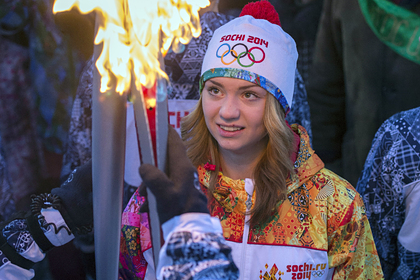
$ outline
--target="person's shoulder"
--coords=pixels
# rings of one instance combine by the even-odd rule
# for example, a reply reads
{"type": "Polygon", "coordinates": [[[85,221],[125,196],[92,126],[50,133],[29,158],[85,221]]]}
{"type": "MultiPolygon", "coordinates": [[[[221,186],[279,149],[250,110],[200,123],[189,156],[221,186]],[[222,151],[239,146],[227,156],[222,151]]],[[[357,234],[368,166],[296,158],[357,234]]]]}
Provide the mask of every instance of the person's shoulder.
{"type": "Polygon", "coordinates": [[[318,181],[323,183],[320,186],[319,192],[316,198],[316,202],[320,205],[325,205],[327,218],[329,222],[329,228],[333,231],[348,223],[359,221],[365,219],[365,208],[363,200],[358,191],[345,179],[333,172],[323,167],[316,175],[318,181]]]}
{"type": "Polygon", "coordinates": [[[317,187],[319,191],[317,198],[318,200],[325,199],[331,200],[334,204],[336,203],[346,205],[350,205],[355,200],[359,200],[360,196],[354,187],[345,179],[327,168],[323,168],[314,176],[317,187]]]}
{"type": "MultiPolygon", "coordinates": [[[[385,121],[383,123],[379,129],[388,128],[388,130],[397,130],[401,128],[405,125],[406,126],[414,123],[420,121],[420,107],[417,107],[412,109],[404,111],[399,112],[395,114],[390,117],[385,121]]],[[[413,126],[409,128],[412,130],[420,131],[420,127],[418,126],[413,126]]]]}
{"type": "Polygon", "coordinates": [[[420,106],[412,109],[400,112],[393,115],[383,122],[377,131],[372,142],[371,150],[367,158],[368,163],[369,159],[376,156],[377,153],[382,159],[385,154],[392,153],[395,157],[399,154],[408,152],[406,146],[415,153],[419,153],[415,147],[420,143],[419,139],[420,133],[420,106]]]}

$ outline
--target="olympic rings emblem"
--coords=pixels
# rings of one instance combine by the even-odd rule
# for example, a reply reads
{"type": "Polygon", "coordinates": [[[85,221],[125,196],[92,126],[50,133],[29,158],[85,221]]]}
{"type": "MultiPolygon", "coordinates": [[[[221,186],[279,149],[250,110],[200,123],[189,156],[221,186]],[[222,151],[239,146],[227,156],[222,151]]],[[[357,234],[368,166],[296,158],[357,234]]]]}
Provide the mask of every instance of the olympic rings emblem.
{"type": "Polygon", "coordinates": [[[231,48],[229,44],[225,43],[221,44],[223,45],[220,45],[216,52],[216,56],[221,59],[221,62],[225,65],[229,65],[233,63],[235,61],[237,61],[240,66],[245,67],[250,67],[256,63],[261,63],[265,58],[265,52],[259,47],[253,47],[249,49],[248,48],[245,44],[241,43],[237,43],[231,48]],[[262,57],[261,59],[257,60],[255,60],[255,56],[252,52],[255,50],[257,50],[261,51],[262,57]],[[247,56],[251,62],[250,64],[246,65],[245,65],[241,63],[241,59],[245,57],[246,56],[247,56]],[[240,52],[238,56],[238,52],[234,49],[238,46],[242,46],[244,47],[244,51],[240,52]],[[225,62],[224,58],[230,53],[233,58],[231,61],[225,62]],[[220,48],[225,45],[229,48],[220,55],[219,53],[220,49],[220,48]]]}
{"type": "Polygon", "coordinates": [[[324,273],[326,271],[323,270],[319,270],[321,271],[312,271],[312,275],[315,277],[321,277],[324,273]]]}

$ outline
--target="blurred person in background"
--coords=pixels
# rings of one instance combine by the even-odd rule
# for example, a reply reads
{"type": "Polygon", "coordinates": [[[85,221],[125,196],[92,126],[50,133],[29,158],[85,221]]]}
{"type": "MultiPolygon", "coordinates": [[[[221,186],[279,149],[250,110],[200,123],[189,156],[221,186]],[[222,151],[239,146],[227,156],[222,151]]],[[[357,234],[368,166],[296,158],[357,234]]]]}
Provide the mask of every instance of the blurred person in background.
{"type": "Polygon", "coordinates": [[[296,41],[297,48],[299,54],[297,68],[303,79],[306,85],[308,81],[308,77],[312,63],[312,59],[314,50],[317,31],[322,10],[323,0],[270,0],[270,1],[276,9],[280,16],[282,25],[285,31],[290,34],[292,38],[296,41]]]}
{"type": "Polygon", "coordinates": [[[376,131],[383,122],[395,113],[420,106],[419,90],[420,86],[420,52],[418,28],[419,24],[420,0],[360,0],[356,1],[324,0],[322,14],[318,31],[312,67],[307,85],[307,90],[312,122],[314,148],[327,167],[345,178],[354,185],[357,183],[376,131]]]}
{"type": "MultiPolygon", "coordinates": [[[[93,48],[93,26],[90,34],[86,19],[74,12],[53,16],[52,11],[52,2],[48,0],[35,1],[7,0],[0,3],[0,134],[4,156],[4,161],[9,177],[10,191],[17,210],[29,210],[30,195],[49,191],[59,184],[60,167],[67,137],[71,108],[82,64],[93,48]],[[83,32],[79,30],[84,27],[83,32]]],[[[77,256],[70,254],[73,244],[68,244],[65,259],[61,260],[51,253],[50,269],[61,268],[61,272],[54,276],[58,279],[78,279],[83,272],[79,273],[77,256]]],[[[42,279],[48,279],[48,262],[44,261],[35,267],[40,270],[36,275],[42,279]]],[[[7,201],[5,195],[0,201],[2,208],[7,201]]],[[[4,190],[7,186],[3,181],[0,188],[4,190]]]]}
{"type": "Polygon", "coordinates": [[[419,213],[420,209],[420,107],[395,114],[382,124],[375,135],[372,145],[356,188],[360,193],[365,203],[367,216],[371,225],[373,236],[384,273],[385,279],[420,279],[420,233],[418,229],[420,225],[419,213]]]}

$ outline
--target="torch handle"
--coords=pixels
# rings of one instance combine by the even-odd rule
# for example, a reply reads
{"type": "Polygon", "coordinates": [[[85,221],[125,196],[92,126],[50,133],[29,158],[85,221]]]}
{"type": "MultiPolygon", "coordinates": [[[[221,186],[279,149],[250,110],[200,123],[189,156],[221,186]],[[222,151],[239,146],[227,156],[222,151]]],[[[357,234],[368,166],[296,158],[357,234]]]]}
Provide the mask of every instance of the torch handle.
{"type": "MultiPolygon", "coordinates": [[[[161,101],[157,101],[156,108],[156,139],[157,159],[158,163],[157,165],[160,170],[165,171],[166,159],[167,146],[168,126],[168,110],[167,97],[161,101]]],[[[152,240],[154,246],[160,246],[154,249],[154,256],[156,272],[158,266],[159,254],[161,246],[161,237],[160,226],[159,227],[159,235],[154,236],[152,240]]],[[[153,219],[157,221],[157,225],[160,225],[158,216],[157,209],[156,198],[152,195],[153,198],[152,205],[154,205],[153,212],[154,217],[153,219]]],[[[148,188],[148,198],[149,208],[150,210],[151,201],[149,196],[151,193],[148,188]]],[[[151,221],[153,216],[150,216],[151,221]]]]}
{"type": "MultiPolygon", "coordinates": [[[[156,165],[154,158],[153,147],[150,128],[146,110],[145,102],[143,93],[134,86],[132,86],[132,99],[136,123],[137,133],[140,147],[142,164],[146,163],[156,165]]],[[[154,262],[155,269],[157,269],[160,249],[161,247],[161,229],[159,219],[157,212],[157,205],[155,197],[151,191],[147,188],[147,196],[149,212],[149,218],[154,262]]],[[[162,136],[160,136],[160,127],[157,125],[159,120],[156,120],[156,124],[157,154],[162,158],[162,152],[164,152],[163,157],[166,157],[166,141],[167,136],[165,136],[165,145],[164,151],[159,151],[162,144],[162,136]]],[[[163,168],[158,167],[162,170],[164,170],[164,159],[163,161],[163,168]]],[[[157,105],[156,112],[158,112],[158,103],[157,105]]],[[[167,132],[167,123],[166,125],[166,134],[167,132]]],[[[157,161],[162,163],[162,160],[157,161]]]]}

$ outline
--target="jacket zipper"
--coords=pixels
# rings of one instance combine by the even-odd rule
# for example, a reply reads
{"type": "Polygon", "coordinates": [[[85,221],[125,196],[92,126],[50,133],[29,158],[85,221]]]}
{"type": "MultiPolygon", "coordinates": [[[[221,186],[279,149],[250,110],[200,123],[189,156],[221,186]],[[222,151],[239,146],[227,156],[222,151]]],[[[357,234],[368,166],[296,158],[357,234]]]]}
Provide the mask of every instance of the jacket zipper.
{"type": "MultiPolygon", "coordinates": [[[[242,243],[243,249],[243,253],[241,259],[240,273],[241,271],[242,273],[242,277],[241,275],[240,279],[245,279],[245,277],[249,276],[249,273],[244,273],[247,268],[246,264],[247,254],[247,242],[249,235],[249,226],[248,222],[250,218],[250,215],[246,214],[245,216],[245,220],[243,236],[242,243]]],[[[252,205],[252,196],[254,188],[254,184],[252,179],[246,178],[245,181],[245,190],[247,194],[247,201],[245,202],[246,208],[246,212],[247,212],[251,209],[252,205]]]]}

